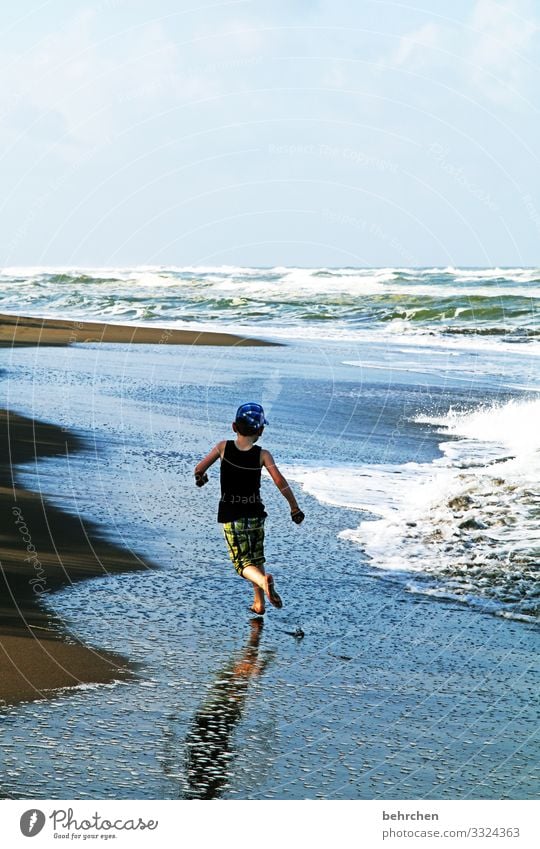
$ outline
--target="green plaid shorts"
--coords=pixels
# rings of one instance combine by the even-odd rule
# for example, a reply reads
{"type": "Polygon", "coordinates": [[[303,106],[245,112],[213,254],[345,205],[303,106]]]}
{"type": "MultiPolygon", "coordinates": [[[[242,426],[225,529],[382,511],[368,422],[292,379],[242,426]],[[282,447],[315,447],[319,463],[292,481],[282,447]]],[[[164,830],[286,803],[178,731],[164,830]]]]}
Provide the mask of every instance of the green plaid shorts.
{"type": "Polygon", "coordinates": [[[264,548],[264,525],[265,517],[253,517],[249,518],[242,518],[223,524],[223,530],[231,560],[237,573],[242,577],[245,566],[252,565],[260,567],[265,563],[264,548]]]}

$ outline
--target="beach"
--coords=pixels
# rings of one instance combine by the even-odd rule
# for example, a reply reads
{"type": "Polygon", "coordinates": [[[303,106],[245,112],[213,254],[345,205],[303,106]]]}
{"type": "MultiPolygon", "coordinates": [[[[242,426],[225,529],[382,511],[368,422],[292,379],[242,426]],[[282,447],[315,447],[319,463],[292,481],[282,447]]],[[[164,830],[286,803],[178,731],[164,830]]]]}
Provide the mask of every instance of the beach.
{"type": "Polygon", "coordinates": [[[91,682],[107,682],[123,677],[129,666],[121,656],[88,648],[75,640],[66,641],[59,622],[37,602],[64,585],[113,569],[141,568],[141,564],[126,552],[97,539],[91,525],[84,525],[76,518],[53,508],[37,493],[18,485],[15,468],[19,462],[37,462],[41,457],[77,451],[77,440],[59,428],[3,411],[0,416],[0,436],[2,456],[0,497],[4,519],[0,557],[2,572],[0,645],[0,698],[3,703],[43,697],[52,690],[91,682]]]}
{"type": "MultiPolygon", "coordinates": [[[[106,542],[92,523],[53,507],[41,494],[18,485],[16,468],[19,463],[37,463],[42,457],[71,456],[82,447],[82,441],[66,429],[4,410],[0,414],[0,443],[1,447],[0,497],[4,519],[0,557],[2,571],[0,643],[0,703],[41,698],[54,689],[72,687],[86,683],[107,683],[121,678],[129,672],[129,663],[121,656],[86,647],[74,639],[66,641],[61,624],[37,602],[50,593],[80,580],[119,571],[152,568],[133,553],[106,542]]],[[[229,334],[133,327],[92,322],[29,318],[7,315],[0,317],[0,344],[7,347],[65,345],[84,341],[189,345],[266,344],[259,340],[245,339],[229,334]]]]}
{"type": "MultiPolygon", "coordinates": [[[[537,575],[534,569],[534,494],[527,474],[533,471],[536,343],[512,317],[511,286],[522,304],[524,281],[507,282],[506,333],[473,333],[495,325],[498,290],[483,328],[476,301],[468,335],[463,311],[456,332],[435,333],[401,326],[381,335],[376,326],[345,325],[358,282],[351,273],[334,276],[335,302],[324,306],[331,318],[314,317],[306,290],[334,278],[304,274],[293,295],[277,272],[260,274],[243,316],[273,298],[274,325],[266,313],[238,323],[221,302],[235,275],[213,272],[225,321],[209,314],[194,333],[232,334],[232,344],[162,344],[163,333],[188,323],[168,291],[167,316],[140,325],[151,335],[130,345],[135,326],[97,338],[83,330],[75,344],[5,346],[3,444],[9,447],[2,484],[5,521],[0,558],[7,587],[2,643],[28,680],[1,675],[2,794],[19,798],[336,798],[534,798],[538,784],[537,713],[534,702],[538,641],[537,575]],[[260,399],[270,420],[263,439],[294,488],[307,520],[299,528],[290,522],[286,505],[267,479],[262,486],[267,510],[267,557],[285,603],[283,611],[269,610],[263,626],[249,615],[250,593],[231,568],[216,518],[219,476],[213,467],[208,486],[199,491],[193,484],[193,466],[220,439],[227,438],[238,402],[260,399]],[[250,337],[280,344],[267,346],[235,344],[250,337]],[[51,593],[31,590],[28,582],[37,576],[51,593]],[[28,557],[28,538],[38,553],[42,571],[28,557]]],[[[60,333],[88,320],[76,309],[60,333]]],[[[406,314],[392,291],[386,301],[396,313],[406,314]]],[[[440,329],[441,316],[426,319],[440,329]]]]}
{"type": "Polygon", "coordinates": [[[5,314],[0,316],[0,346],[33,345],[45,346],[95,342],[100,343],[113,342],[129,344],[179,344],[183,345],[200,344],[215,346],[231,345],[250,346],[279,344],[253,338],[245,338],[238,335],[200,330],[190,330],[170,328],[157,328],[80,320],[69,320],[5,314]]]}

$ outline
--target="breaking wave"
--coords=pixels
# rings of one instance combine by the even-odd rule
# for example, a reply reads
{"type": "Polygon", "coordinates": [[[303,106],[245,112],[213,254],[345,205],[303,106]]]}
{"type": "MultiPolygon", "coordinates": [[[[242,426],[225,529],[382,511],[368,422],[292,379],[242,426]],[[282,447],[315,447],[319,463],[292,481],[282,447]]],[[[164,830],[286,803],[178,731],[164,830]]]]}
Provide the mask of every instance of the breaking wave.
{"type": "Polygon", "coordinates": [[[445,438],[439,445],[443,456],[430,463],[317,469],[296,467],[287,470],[288,476],[300,482],[305,490],[323,502],[368,513],[357,528],[342,531],[341,536],[361,546],[376,568],[405,575],[409,589],[459,600],[505,617],[536,621],[540,618],[540,453],[540,399],[527,400],[480,407],[471,411],[450,410],[443,418],[418,417],[416,421],[434,429],[445,438]]]}

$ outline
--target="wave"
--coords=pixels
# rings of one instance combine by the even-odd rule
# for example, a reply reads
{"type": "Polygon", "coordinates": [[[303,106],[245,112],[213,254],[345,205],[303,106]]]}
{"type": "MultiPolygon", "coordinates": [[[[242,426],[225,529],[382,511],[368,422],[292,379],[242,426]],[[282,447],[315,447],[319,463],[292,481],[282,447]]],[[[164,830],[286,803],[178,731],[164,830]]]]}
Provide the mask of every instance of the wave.
{"type": "Polygon", "coordinates": [[[293,280],[297,277],[308,276],[314,280],[338,278],[351,278],[355,279],[370,278],[379,281],[401,279],[447,283],[452,280],[483,281],[489,284],[538,282],[540,278],[540,268],[535,267],[509,268],[492,267],[488,268],[441,267],[423,268],[391,267],[323,267],[319,268],[284,266],[254,267],[227,265],[212,266],[192,265],[80,266],[43,266],[13,266],[0,268],[0,277],[33,278],[45,275],[77,276],[81,274],[90,278],[99,279],[104,276],[119,279],[137,279],[140,274],[151,273],[166,275],[215,275],[227,278],[234,277],[238,279],[269,276],[293,280]]]}
{"type": "Polygon", "coordinates": [[[538,269],[506,269],[306,268],[246,268],[238,266],[139,266],[132,268],[79,268],[42,266],[34,268],[4,268],[0,273],[0,310],[57,317],[115,319],[148,322],[223,322],[248,326],[270,321],[278,327],[301,328],[322,323],[331,336],[336,329],[361,334],[368,328],[415,336],[427,331],[441,336],[471,334],[506,338],[510,341],[531,342],[540,332],[537,305],[540,292],[538,269]]]}
{"type": "Polygon", "coordinates": [[[414,421],[436,429],[447,438],[439,445],[443,456],[432,462],[322,469],[287,468],[287,475],[301,484],[303,488],[323,502],[370,514],[355,528],[342,531],[341,536],[361,546],[376,568],[405,575],[410,591],[442,595],[480,607],[502,616],[536,622],[540,616],[540,496],[536,487],[540,472],[540,399],[527,399],[465,411],[451,410],[441,418],[418,416],[414,421]],[[411,577],[414,572],[423,577],[420,581],[411,577]]]}

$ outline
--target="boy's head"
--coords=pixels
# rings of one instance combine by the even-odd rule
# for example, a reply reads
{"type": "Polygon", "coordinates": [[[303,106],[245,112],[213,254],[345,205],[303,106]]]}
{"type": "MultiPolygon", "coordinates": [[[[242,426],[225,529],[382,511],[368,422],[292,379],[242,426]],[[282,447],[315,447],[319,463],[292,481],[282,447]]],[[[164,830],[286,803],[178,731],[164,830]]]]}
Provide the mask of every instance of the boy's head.
{"type": "Polygon", "coordinates": [[[252,402],[241,404],[236,413],[235,420],[233,424],[233,430],[244,436],[259,436],[268,422],[265,417],[263,407],[259,404],[252,402]]]}

